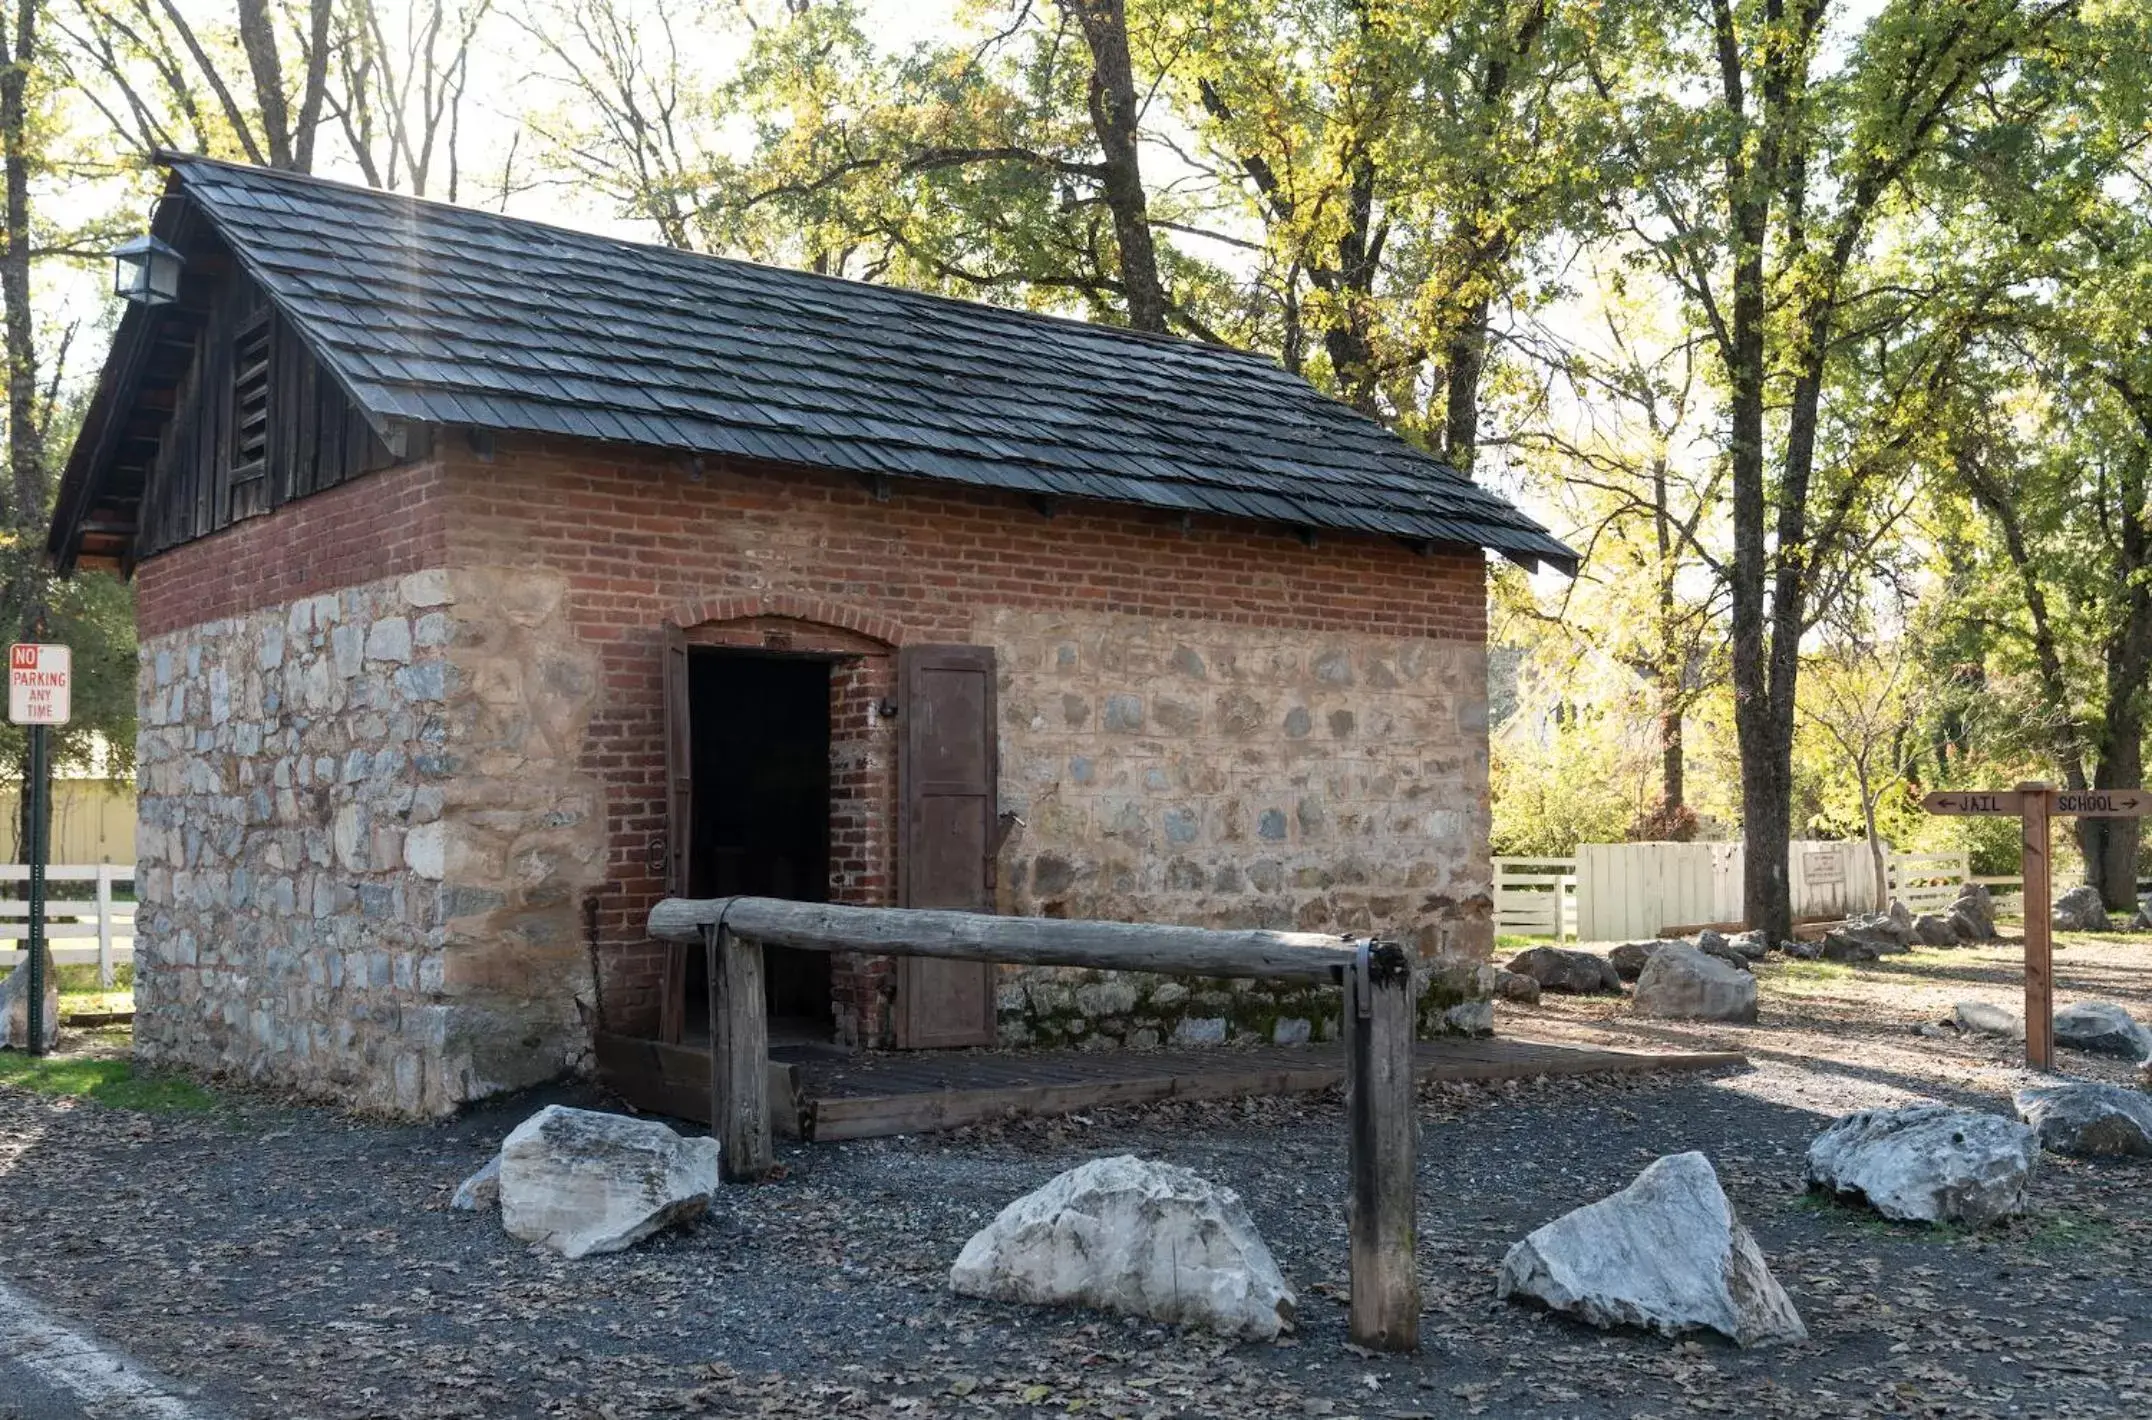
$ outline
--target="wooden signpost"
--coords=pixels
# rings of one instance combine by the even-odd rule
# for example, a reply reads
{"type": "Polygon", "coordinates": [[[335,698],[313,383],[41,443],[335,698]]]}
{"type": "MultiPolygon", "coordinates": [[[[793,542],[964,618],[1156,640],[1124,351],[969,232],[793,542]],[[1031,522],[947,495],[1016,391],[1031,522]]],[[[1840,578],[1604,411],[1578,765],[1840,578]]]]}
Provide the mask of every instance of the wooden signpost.
{"type": "Polygon", "coordinates": [[[2048,853],[2051,817],[2142,817],[2152,813],[2152,793],[2136,790],[2059,791],[2037,780],[2007,791],[1946,791],[1927,794],[1922,802],[1928,811],[1941,815],[2018,816],[2021,820],[2024,915],[2024,962],[2026,1050],[2027,1066],[2045,1072],[2053,1069],[2052,886],[2048,853]]]}

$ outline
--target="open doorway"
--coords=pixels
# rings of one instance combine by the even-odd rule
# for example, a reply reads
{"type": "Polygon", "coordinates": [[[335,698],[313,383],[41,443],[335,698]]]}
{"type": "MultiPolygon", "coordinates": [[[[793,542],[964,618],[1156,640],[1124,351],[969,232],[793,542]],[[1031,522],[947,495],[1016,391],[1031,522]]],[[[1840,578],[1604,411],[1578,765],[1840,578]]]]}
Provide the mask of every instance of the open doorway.
{"type": "MultiPolygon", "coordinates": [[[[688,655],[692,734],[693,816],[689,881],[694,896],[756,895],[817,902],[828,900],[831,755],[830,664],[827,660],[695,647],[688,655]]],[[[765,950],[766,991],[772,1043],[828,1043],[835,1031],[829,954],[772,947],[765,950]]],[[[686,1020],[707,1030],[707,976],[702,952],[688,958],[686,1020]]]]}

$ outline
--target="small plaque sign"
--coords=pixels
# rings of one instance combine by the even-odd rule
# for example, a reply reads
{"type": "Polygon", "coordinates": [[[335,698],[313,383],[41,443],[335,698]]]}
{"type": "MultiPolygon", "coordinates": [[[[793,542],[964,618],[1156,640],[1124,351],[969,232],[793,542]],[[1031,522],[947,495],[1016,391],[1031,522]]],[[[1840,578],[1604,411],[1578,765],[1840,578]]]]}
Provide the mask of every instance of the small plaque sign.
{"type": "Polygon", "coordinates": [[[1805,881],[1811,886],[1840,885],[1845,882],[1845,859],[1840,852],[1829,850],[1804,852],[1802,870],[1805,881]]]}

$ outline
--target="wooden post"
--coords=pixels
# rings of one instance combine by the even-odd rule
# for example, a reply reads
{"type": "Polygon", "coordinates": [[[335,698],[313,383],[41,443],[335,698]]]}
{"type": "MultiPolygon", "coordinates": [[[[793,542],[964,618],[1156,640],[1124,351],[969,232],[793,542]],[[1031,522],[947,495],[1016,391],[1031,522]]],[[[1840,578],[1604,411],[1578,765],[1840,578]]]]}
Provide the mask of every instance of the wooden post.
{"type": "Polygon", "coordinates": [[[113,870],[109,862],[98,865],[96,894],[98,939],[98,963],[100,988],[111,991],[115,984],[112,917],[113,870]]]}
{"type": "Polygon", "coordinates": [[[2024,964],[2026,1061],[2029,1068],[2047,1072],[2053,1069],[2052,1018],[2053,1014],[2050,841],[2050,790],[2047,784],[2036,781],[2019,784],[2024,886],[2024,964]]]}
{"type": "Polygon", "coordinates": [[[721,1149],[720,1174],[727,1183],[763,1182],[775,1164],[767,1078],[768,1032],[762,944],[718,924],[705,929],[712,1033],[712,1124],[721,1149]]]}
{"type": "Polygon", "coordinates": [[[1351,1296],[1349,1330],[1353,1342],[1377,1350],[1400,1352],[1417,1350],[1421,1299],[1416,1260],[1416,1105],[1413,1061],[1415,1010],[1409,961],[1399,944],[1362,942],[1345,976],[1343,1032],[1347,1065],[1347,1112],[1350,1183],[1349,1214],[1351,1296]]]}

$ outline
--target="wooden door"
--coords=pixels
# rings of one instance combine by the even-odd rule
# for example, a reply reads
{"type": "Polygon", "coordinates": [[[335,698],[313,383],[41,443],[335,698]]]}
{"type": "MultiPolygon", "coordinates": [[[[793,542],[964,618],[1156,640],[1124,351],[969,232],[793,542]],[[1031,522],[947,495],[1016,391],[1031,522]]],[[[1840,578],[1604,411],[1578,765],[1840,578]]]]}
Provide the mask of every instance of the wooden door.
{"type": "MultiPolygon", "coordinates": [[[[900,725],[904,734],[899,763],[899,870],[900,906],[990,911],[997,786],[995,663],[991,647],[941,645],[902,648],[899,655],[900,725]]],[[[993,964],[899,957],[896,1036],[899,1048],[945,1048],[994,1044],[997,1038],[995,1003],[997,969],[993,964]]]]}

